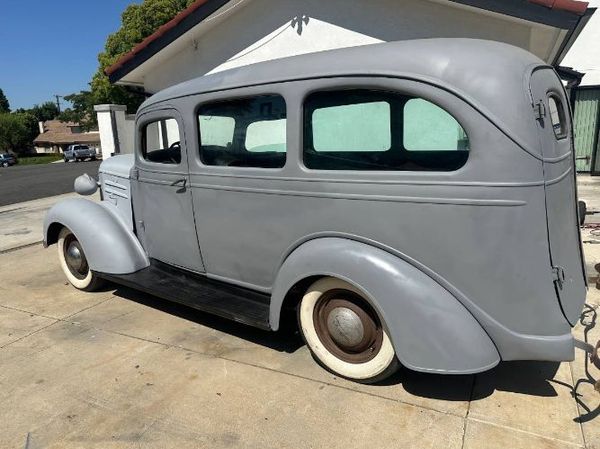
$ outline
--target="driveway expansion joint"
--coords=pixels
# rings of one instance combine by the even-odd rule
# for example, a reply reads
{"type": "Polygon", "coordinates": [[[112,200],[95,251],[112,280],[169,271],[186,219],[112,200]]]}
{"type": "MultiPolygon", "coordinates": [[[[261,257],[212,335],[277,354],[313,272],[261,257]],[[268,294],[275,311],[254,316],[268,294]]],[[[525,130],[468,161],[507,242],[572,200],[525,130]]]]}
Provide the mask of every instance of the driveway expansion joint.
{"type": "Polygon", "coordinates": [[[517,428],[493,422],[478,418],[468,417],[466,420],[485,424],[510,431],[518,432],[524,434],[543,439],[545,440],[557,442],[562,444],[566,444],[576,448],[580,448],[585,449],[585,446],[575,442],[560,439],[517,428]]]}
{"type": "MultiPolygon", "coordinates": [[[[432,412],[455,417],[465,419],[464,415],[445,411],[436,409],[436,408],[423,405],[416,405],[416,404],[371,393],[353,389],[345,386],[332,383],[278,370],[271,368],[216,355],[199,351],[179,345],[175,345],[145,338],[99,327],[93,326],[87,326],[91,329],[98,331],[121,336],[159,345],[169,349],[174,349],[201,355],[205,357],[222,360],[236,364],[247,366],[280,374],[311,382],[322,385],[329,386],[371,397],[430,411],[432,412]]],[[[61,321],[69,324],[78,325],[85,325],[85,323],[62,319],[61,321]]]]}
{"type": "Polygon", "coordinates": [[[60,320],[54,319],[55,321],[46,325],[27,334],[23,336],[1,346],[0,345],[0,350],[5,348],[13,344],[21,341],[29,337],[54,325],[59,322],[60,322],[60,320]]]}

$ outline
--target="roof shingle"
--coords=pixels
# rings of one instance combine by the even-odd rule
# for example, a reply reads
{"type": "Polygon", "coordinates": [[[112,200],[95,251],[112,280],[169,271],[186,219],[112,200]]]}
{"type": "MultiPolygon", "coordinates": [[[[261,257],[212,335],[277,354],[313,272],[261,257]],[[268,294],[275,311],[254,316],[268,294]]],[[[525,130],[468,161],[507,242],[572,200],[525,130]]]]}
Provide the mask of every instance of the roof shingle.
{"type": "Polygon", "coordinates": [[[37,136],[34,140],[34,144],[46,143],[55,144],[71,144],[78,143],[91,144],[100,142],[100,136],[98,132],[72,133],[72,127],[80,126],[76,123],[70,122],[64,122],[57,120],[44,121],[43,125],[45,132],[37,136]]]}

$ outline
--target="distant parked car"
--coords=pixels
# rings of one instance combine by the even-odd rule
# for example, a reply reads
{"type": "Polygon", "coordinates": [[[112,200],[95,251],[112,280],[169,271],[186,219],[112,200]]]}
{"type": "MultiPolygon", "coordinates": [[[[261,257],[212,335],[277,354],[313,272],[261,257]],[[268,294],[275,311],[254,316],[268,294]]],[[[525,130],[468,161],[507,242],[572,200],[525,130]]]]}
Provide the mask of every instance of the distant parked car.
{"type": "Polygon", "coordinates": [[[67,162],[72,160],[76,161],[81,161],[87,159],[96,160],[96,150],[93,148],[91,148],[87,145],[80,145],[70,145],[64,152],[64,161],[67,162]]]}
{"type": "Polygon", "coordinates": [[[0,154],[0,166],[2,167],[6,167],[11,166],[17,164],[17,159],[13,154],[3,153],[5,154],[0,154]]]}

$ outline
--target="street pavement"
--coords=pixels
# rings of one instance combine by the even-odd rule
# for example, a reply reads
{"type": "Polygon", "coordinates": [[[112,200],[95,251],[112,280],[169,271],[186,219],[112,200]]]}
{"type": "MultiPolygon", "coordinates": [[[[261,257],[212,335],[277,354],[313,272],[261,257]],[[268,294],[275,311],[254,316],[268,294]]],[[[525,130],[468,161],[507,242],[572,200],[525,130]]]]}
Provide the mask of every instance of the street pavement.
{"type": "Polygon", "coordinates": [[[34,165],[18,165],[0,169],[0,206],[2,206],[73,192],[73,182],[76,177],[86,172],[92,176],[97,177],[100,161],[77,162],[66,163],[61,162],[57,163],[34,165]]]}

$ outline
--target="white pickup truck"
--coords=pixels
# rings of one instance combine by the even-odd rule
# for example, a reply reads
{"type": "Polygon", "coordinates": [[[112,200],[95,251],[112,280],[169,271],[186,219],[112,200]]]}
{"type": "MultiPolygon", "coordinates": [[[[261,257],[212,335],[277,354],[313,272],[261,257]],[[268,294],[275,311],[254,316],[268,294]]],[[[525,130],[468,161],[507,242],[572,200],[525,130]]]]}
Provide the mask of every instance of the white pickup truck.
{"type": "Polygon", "coordinates": [[[65,162],[74,161],[81,161],[87,159],[96,160],[97,157],[95,149],[90,147],[87,145],[78,144],[74,144],[69,146],[63,153],[65,162]]]}

